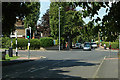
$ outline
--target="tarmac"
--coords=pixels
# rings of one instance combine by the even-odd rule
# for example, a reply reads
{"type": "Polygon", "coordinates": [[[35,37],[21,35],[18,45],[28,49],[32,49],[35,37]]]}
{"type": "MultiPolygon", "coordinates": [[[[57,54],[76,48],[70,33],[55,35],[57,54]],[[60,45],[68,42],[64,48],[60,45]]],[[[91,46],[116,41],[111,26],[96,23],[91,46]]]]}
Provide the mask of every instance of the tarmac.
{"type": "MultiPolygon", "coordinates": [[[[116,78],[120,79],[119,71],[118,67],[119,69],[120,62],[120,58],[117,57],[119,56],[111,56],[109,57],[105,57],[103,61],[101,63],[94,77],[95,78],[116,78]]],[[[40,57],[30,57],[32,58],[25,57],[21,57],[15,60],[9,61],[4,61],[2,62],[2,66],[7,66],[11,65],[18,64],[22,63],[36,60],[45,58],[47,57],[42,56],[40,57]]],[[[103,49],[105,48],[101,47],[95,50],[107,51],[110,51],[108,49],[106,50],[103,49]]],[[[110,50],[113,51],[118,52],[118,50],[110,50]]],[[[0,50],[1,52],[1,48],[0,50]]]]}

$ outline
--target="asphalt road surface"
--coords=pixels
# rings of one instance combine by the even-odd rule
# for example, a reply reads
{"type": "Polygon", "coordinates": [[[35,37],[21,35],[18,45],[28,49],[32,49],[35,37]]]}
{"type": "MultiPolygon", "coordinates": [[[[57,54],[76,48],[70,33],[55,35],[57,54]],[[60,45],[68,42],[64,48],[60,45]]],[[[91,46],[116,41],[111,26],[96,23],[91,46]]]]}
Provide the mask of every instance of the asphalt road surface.
{"type": "MultiPolygon", "coordinates": [[[[75,50],[67,51],[31,51],[31,57],[37,57],[44,56],[47,58],[37,60],[24,63],[12,65],[7,66],[3,66],[3,70],[2,77],[5,78],[94,78],[96,76],[96,72],[98,69],[101,63],[105,56],[107,56],[111,55],[113,57],[117,55],[117,52],[113,52],[109,53],[109,51],[104,51],[97,49],[98,50],[87,51],[83,51],[79,49],[73,49],[75,50]]],[[[19,55],[23,57],[27,56],[28,54],[28,52],[26,51],[19,51],[19,55]]]]}

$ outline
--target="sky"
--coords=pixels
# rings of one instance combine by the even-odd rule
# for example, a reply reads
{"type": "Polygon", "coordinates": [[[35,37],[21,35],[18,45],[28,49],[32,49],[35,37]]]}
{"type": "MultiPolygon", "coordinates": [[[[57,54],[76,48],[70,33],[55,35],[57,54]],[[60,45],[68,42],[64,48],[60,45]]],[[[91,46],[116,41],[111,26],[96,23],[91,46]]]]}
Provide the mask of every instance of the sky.
{"type": "MultiPolygon", "coordinates": [[[[50,8],[50,0],[40,0],[40,7],[41,5],[40,9],[40,13],[39,20],[41,20],[41,18],[46,12],[46,10],[50,8]]],[[[95,19],[98,17],[100,17],[102,19],[104,15],[108,14],[106,13],[106,9],[105,8],[101,8],[98,13],[98,15],[96,15],[92,18],[95,19]]],[[[87,18],[82,19],[86,22],[84,23],[88,23],[90,20],[88,16],[87,18]]],[[[78,7],[77,6],[76,10],[80,10],[82,8],[78,7]]],[[[40,23],[40,21],[37,22],[40,23]]],[[[111,5],[110,4],[110,6],[111,6],[111,5]]]]}

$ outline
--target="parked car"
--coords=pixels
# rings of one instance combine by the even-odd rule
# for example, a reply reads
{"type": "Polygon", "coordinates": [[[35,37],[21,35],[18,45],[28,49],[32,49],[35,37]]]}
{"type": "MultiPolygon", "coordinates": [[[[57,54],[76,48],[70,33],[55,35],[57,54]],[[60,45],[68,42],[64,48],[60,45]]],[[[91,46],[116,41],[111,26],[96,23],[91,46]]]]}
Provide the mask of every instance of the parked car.
{"type": "Polygon", "coordinates": [[[92,42],[91,45],[92,48],[97,48],[98,47],[96,42],[92,42]]]}
{"type": "Polygon", "coordinates": [[[91,51],[91,44],[88,42],[84,43],[84,45],[83,50],[87,50],[91,51]]]}
{"type": "Polygon", "coordinates": [[[75,48],[82,48],[81,43],[76,43],[75,46],[75,48]]]}

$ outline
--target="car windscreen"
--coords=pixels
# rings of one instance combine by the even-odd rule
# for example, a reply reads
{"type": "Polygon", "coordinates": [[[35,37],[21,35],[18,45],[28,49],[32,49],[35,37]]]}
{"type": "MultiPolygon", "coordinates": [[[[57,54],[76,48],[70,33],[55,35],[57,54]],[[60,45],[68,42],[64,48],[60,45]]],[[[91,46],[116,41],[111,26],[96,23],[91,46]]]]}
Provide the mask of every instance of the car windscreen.
{"type": "Polygon", "coordinates": [[[91,43],[91,45],[95,45],[93,44],[98,45],[95,43],[91,43]]]}
{"type": "Polygon", "coordinates": [[[85,44],[87,45],[83,45],[86,47],[90,47],[90,44],[85,44]]]}
{"type": "Polygon", "coordinates": [[[76,46],[79,46],[81,44],[76,44],[76,46]]]}

